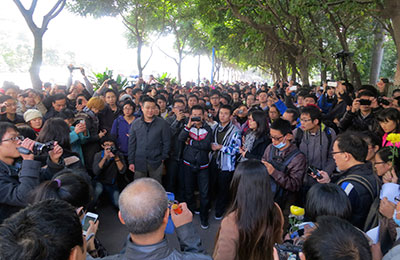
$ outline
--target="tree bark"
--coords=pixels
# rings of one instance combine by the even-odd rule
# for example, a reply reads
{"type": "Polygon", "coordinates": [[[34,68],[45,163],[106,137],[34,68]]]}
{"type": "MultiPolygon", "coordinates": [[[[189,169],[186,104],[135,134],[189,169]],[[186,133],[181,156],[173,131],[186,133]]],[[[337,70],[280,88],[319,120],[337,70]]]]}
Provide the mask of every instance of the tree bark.
{"type": "Polygon", "coordinates": [[[137,65],[139,76],[139,77],[143,77],[143,68],[141,62],[141,52],[143,44],[144,43],[140,40],[142,39],[137,39],[138,43],[137,50],[137,65]]]}
{"type": "Polygon", "coordinates": [[[42,39],[43,35],[40,31],[36,31],[38,32],[33,33],[34,37],[34,48],[31,66],[30,65],[29,71],[33,88],[40,91],[42,90],[42,82],[40,78],[40,68],[42,64],[43,54],[43,43],[42,39]]]}
{"type": "MultiPolygon", "coordinates": [[[[199,86],[200,84],[200,66],[201,62],[200,64],[201,59],[201,55],[199,53],[198,58],[198,64],[197,71],[198,77],[197,82],[199,86]]],[[[228,72],[229,74],[229,71],[228,72]]]]}
{"type": "Polygon", "coordinates": [[[378,23],[375,30],[374,35],[374,46],[372,55],[371,66],[369,82],[369,84],[374,85],[375,85],[378,79],[380,73],[380,69],[382,62],[384,50],[383,46],[384,42],[384,32],[381,24],[379,23],[378,23]]]}
{"type": "Polygon", "coordinates": [[[396,47],[397,53],[397,67],[394,80],[394,85],[399,86],[400,86],[400,3],[396,0],[386,0],[385,4],[388,9],[389,16],[390,20],[391,18],[393,31],[392,35],[394,39],[396,47]]]}
{"type": "Polygon", "coordinates": [[[303,86],[306,85],[310,85],[309,82],[309,78],[308,63],[306,59],[301,56],[297,56],[299,57],[296,57],[297,62],[300,72],[300,77],[302,81],[303,86]]]}

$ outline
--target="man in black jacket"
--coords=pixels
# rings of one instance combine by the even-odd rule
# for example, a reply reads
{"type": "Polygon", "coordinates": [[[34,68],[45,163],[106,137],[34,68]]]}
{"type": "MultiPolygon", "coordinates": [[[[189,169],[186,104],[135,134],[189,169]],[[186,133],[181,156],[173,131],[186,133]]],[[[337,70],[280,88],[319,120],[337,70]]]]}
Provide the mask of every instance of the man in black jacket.
{"type": "Polygon", "coordinates": [[[204,230],[208,228],[208,209],[209,197],[208,193],[209,185],[209,172],[208,168],[209,164],[209,159],[208,154],[211,149],[212,135],[212,130],[207,124],[203,122],[204,112],[204,108],[198,104],[192,107],[189,121],[185,128],[181,132],[178,138],[178,140],[186,143],[183,156],[183,166],[185,185],[185,198],[191,211],[196,211],[194,196],[195,180],[197,178],[200,195],[200,210],[201,226],[204,230]]]}
{"type": "Polygon", "coordinates": [[[171,135],[171,147],[169,159],[167,161],[166,189],[166,190],[175,194],[178,201],[183,201],[184,183],[183,173],[181,169],[181,163],[184,145],[184,142],[178,140],[178,137],[185,124],[186,118],[184,114],[185,106],[184,101],[178,99],[173,102],[172,112],[174,114],[166,118],[166,122],[170,125],[171,135]]]}
{"type": "MultiPolygon", "coordinates": [[[[350,222],[358,228],[363,229],[367,217],[372,203],[378,194],[378,185],[373,172],[372,165],[370,162],[364,163],[368,152],[368,144],[360,137],[351,133],[346,133],[338,136],[334,143],[332,153],[334,159],[338,168],[341,173],[337,183],[346,193],[351,203],[352,209],[352,217],[350,222]]],[[[331,181],[329,175],[324,171],[319,171],[323,179],[316,179],[321,183],[327,183],[331,181]]]]}
{"type": "Polygon", "coordinates": [[[135,172],[134,179],[148,176],[155,179],[161,183],[163,164],[164,160],[167,159],[170,148],[171,140],[170,127],[166,121],[156,116],[155,115],[156,104],[153,98],[148,97],[143,100],[143,116],[139,119],[134,121],[129,132],[129,145],[128,152],[129,170],[135,172]]]}
{"type": "Polygon", "coordinates": [[[49,157],[47,160],[47,170],[42,170],[40,161],[34,161],[34,154],[22,154],[16,149],[21,147],[32,151],[35,141],[28,139],[23,140],[23,137],[19,136],[17,129],[13,124],[5,122],[0,122],[0,223],[11,214],[28,205],[29,194],[35,187],[39,185],[41,180],[46,179],[50,179],[54,173],[63,168],[62,163],[58,163],[63,152],[62,148],[57,144],[53,150],[49,152],[49,157]],[[21,156],[22,158],[22,164],[14,161],[21,156]]]}

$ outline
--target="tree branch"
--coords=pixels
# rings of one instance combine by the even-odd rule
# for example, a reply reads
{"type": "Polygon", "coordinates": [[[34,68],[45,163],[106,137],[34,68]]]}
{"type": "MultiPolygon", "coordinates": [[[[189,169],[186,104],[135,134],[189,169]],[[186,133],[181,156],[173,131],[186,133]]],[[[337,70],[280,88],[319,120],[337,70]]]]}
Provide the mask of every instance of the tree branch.
{"type": "Polygon", "coordinates": [[[179,64],[176,58],[175,58],[171,56],[165,52],[160,48],[158,47],[159,50],[165,55],[171,59],[174,60],[177,65],[179,65],[179,64]]]}
{"type": "Polygon", "coordinates": [[[57,16],[62,10],[64,7],[66,3],[66,0],[58,0],[56,4],[53,7],[43,18],[42,26],[41,29],[44,34],[45,31],[50,21],[51,20],[57,16]]]}
{"type": "Polygon", "coordinates": [[[29,11],[32,15],[34,10],[35,10],[37,3],[38,0],[33,0],[31,5],[28,11],[29,11]]]}

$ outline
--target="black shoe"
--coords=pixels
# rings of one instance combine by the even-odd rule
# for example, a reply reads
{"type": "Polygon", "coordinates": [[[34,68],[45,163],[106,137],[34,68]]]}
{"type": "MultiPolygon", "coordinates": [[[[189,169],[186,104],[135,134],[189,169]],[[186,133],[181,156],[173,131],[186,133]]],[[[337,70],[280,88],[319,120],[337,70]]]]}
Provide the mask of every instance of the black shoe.
{"type": "Polygon", "coordinates": [[[201,228],[204,230],[208,229],[209,227],[208,221],[201,221],[201,228]]]}

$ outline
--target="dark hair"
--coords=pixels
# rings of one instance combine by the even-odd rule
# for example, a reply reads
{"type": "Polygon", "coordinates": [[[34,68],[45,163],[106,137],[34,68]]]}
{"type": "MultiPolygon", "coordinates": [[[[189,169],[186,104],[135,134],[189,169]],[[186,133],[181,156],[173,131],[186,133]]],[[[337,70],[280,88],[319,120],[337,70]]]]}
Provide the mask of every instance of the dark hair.
{"type": "Polygon", "coordinates": [[[364,90],[360,92],[359,92],[357,96],[357,98],[361,98],[363,96],[372,97],[376,97],[376,95],[372,92],[368,90],[364,90]]]}
{"type": "Polygon", "coordinates": [[[232,114],[232,106],[227,104],[228,105],[222,105],[219,110],[220,112],[221,109],[225,109],[229,110],[231,116],[232,114]]]}
{"type": "Polygon", "coordinates": [[[387,122],[390,120],[396,122],[396,127],[395,131],[396,133],[400,132],[400,112],[395,108],[388,108],[381,110],[378,114],[376,118],[378,122],[387,122]]]}
{"type": "Polygon", "coordinates": [[[361,136],[364,141],[366,141],[367,145],[378,146],[380,148],[382,144],[382,140],[378,135],[371,131],[367,130],[361,132],[361,136]]]}
{"type": "Polygon", "coordinates": [[[131,105],[129,106],[133,107],[133,114],[136,108],[136,104],[131,100],[129,99],[127,100],[126,100],[122,103],[121,108],[122,108],[126,105],[131,105]]]}
{"type": "Polygon", "coordinates": [[[67,99],[66,95],[62,94],[58,93],[60,94],[56,94],[52,96],[51,97],[52,103],[57,102],[55,101],[60,100],[64,99],[67,100],[67,99]]]}
{"type": "Polygon", "coordinates": [[[132,91],[132,95],[136,95],[138,92],[142,92],[143,94],[143,90],[139,88],[134,88],[132,91]]]}
{"type": "Polygon", "coordinates": [[[376,88],[373,86],[368,84],[364,84],[366,85],[362,85],[359,89],[358,92],[360,93],[364,92],[368,92],[367,96],[370,96],[371,93],[374,97],[377,97],[379,94],[377,88],[376,88]]]}
{"type": "MultiPolygon", "coordinates": [[[[383,162],[388,163],[392,161],[392,156],[394,156],[390,147],[384,147],[379,150],[378,151],[377,153],[382,160],[383,162]]],[[[400,171],[400,162],[399,155],[398,155],[394,158],[392,167],[393,167],[397,175],[399,175],[400,171]]]]}
{"type": "Polygon", "coordinates": [[[274,122],[273,121],[270,127],[272,129],[280,131],[282,135],[292,134],[290,122],[281,118],[277,118],[274,122]]]}
{"type": "Polygon", "coordinates": [[[212,90],[209,95],[210,97],[214,95],[218,95],[220,98],[221,94],[218,90],[212,90]]]}
{"type": "Polygon", "coordinates": [[[317,108],[313,106],[306,106],[301,109],[301,114],[308,114],[313,122],[316,118],[318,121],[318,125],[322,124],[321,123],[322,116],[321,111],[317,108]]]}
{"type": "Polygon", "coordinates": [[[185,104],[184,101],[183,101],[180,99],[175,99],[172,104],[172,107],[174,107],[176,103],[180,103],[184,105],[185,104]]]}
{"type": "Polygon", "coordinates": [[[12,100],[16,100],[14,98],[8,95],[2,95],[4,96],[0,96],[0,103],[2,103],[6,102],[6,101],[11,99],[12,100]]]}
{"type": "Polygon", "coordinates": [[[349,153],[353,156],[355,160],[361,162],[365,162],[368,152],[368,146],[366,142],[360,136],[355,133],[347,132],[344,133],[339,135],[338,135],[335,141],[337,144],[340,151],[349,153]]]}
{"type": "Polygon", "coordinates": [[[340,259],[357,260],[371,260],[372,258],[369,244],[366,237],[363,233],[348,222],[337,217],[331,216],[323,216],[318,218],[317,219],[317,224],[315,229],[305,241],[303,245],[303,252],[307,260],[336,260],[340,259]]]}
{"type": "Polygon", "coordinates": [[[59,175],[53,177],[53,180],[49,180],[42,183],[34,189],[32,202],[36,203],[43,200],[50,199],[56,199],[65,201],[69,203],[76,208],[82,207],[86,208],[91,200],[91,186],[84,178],[70,170],[65,170],[59,175]]]}
{"type": "Polygon", "coordinates": [[[322,184],[318,183],[313,185],[310,189],[307,194],[307,198],[305,208],[306,216],[309,221],[315,222],[317,217],[325,215],[331,216],[335,216],[343,219],[350,220],[352,214],[352,210],[350,202],[346,194],[338,185],[332,183],[322,184]]]}
{"type": "Polygon", "coordinates": [[[107,89],[104,93],[104,97],[105,97],[107,93],[113,93],[118,99],[118,95],[115,90],[111,89],[107,89]]]}
{"type": "Polygon", "coordinates": [[[143,106],[146,102],[150,102],[156,104],[156,101],[152,98],[148,96],[143,96],[142,102],[143,106]]]}
{"type": "Polygon", "coordinates": [[[38,142],[45,143],[49,141],[57,141],[60,146],[65,149],[70,150],[71,145],[70,144],[70,138],[69,136],[70,130],[66,122],[61,118],[51,118],[47,120],[46,120],[41,130],[37,139],[38,142]]]}
{"type": "Polygon", "coordinates": [[[254,110],[250,112],[250,114],[253,119],[257,124],[256,135],[257,137],[261,137],[262,135],[266,135],[268,131],[267,118],[267,116],[265,112],[261,110],[254,110]]]}
{"type": "Polygon", "coordinates": [[[394,89],[392,92],[392,97],[396,92],[400,92],[400,88],[396,88],[398,89],[394,89]]]}
{"type": "Polygon", "coordinates": [[[236,254],[239,259],[272,259],[273,253],[273,247],[275,243],[280,243],[282,238],[282,232],[283,220],[279,209],[274,202],[272,192],[270,186],[270,178],[266,168],[259,160],[250,160],[239,163],[235,171],[231,184],[231,191],[233,200],[226,215],[233,213],[236,215],[236,222],[238,227],[239,233],[238,245],[236,254]]]}
{"type": "Polygon", "coordinates": [[[66,119],[70,119],[75,117],[74,113],[71,109],[67,108],[63,109],[63,110],[59,112],[58,116],[63,119],[65,120],[66,119]]]}
{"type": "Polygon", "coordinates": [[[312,98],[315,102],[316,105],[318,103],[318,101],[317,97],[313,94],[308,94],[303,97],[305,98],[312,98]]]}
{"type": "Polygon", "coordinates": [[[108,133],[100,139],[100,144],[102,144],[102,145],[106,142],[114,142],[112,143],[116,144],[116,139],[112,134],[108,134],[108,133]]]}
{"type": "Polygon", "coordinates": [[[190,95],[189,95],[188,99],[193,98],[195,98],[198,102],[199,100],[199,99],[197,95],[192,94],[190,95]]]}
{"type": "Polygon", "coordinates": [[[190,113],[191,112],[192,115],[193,110],[201,110],[203,113],[203,115],[205,111],[203,107],[204,106],[198,105],[194,105],[191,109],[190,113]]]}
{"type": "Polygon", "coordinates": [[[28,138],[32,140],[35,140],[37,136],[36,137],[36,133],[29,125],[23,124],[17,126],[17,133],[18,131],[20,135],[24,136],[24,138],[28,138]]]}
{"type": "MultiPolygon", "coordinates": [[[[0,140],[2,140],[6,132],[10,129],[15,130],[17,133],[18,131],[17,127],[13,124],[8,122],[0,122],[0,140]]],[[[1,141],[0,143],[1,145],[1,141]]]]}
{"type": "Polygon", "coordinates": [[[167,102],[166,98],[164,97],[166,96],[164,96],[160,94],[156,96],[155,99],[156,102],[160,99],[165,102],[167,102]]]}
{"type": "Polygon", "coordinates": [[[299,113],[297,109],[291,108],[286,108],[288,109],[284,112],[291,114],[292,114],[293,120],[296,121],[299,117],[299,113]]]}
{"type": "Polygon", "coordinates": [[[0,228],[0,259],[52,259],[65,260],[69,259],[71,251],[75,246],[80,246],[83,253],[84,251],[83,247],[82,226],[74,208],[66,202],[61,200],[45,200],[20,211],[4,221],[0,228]]]}

